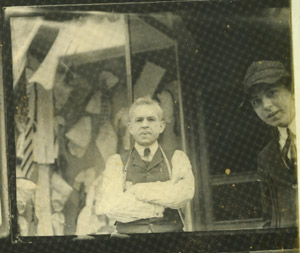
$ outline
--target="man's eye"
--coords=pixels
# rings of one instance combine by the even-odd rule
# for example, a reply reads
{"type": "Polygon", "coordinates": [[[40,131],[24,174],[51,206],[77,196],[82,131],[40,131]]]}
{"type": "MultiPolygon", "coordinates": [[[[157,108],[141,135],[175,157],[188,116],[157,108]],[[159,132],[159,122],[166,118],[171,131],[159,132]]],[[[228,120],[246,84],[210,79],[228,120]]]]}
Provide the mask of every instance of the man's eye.
{"type": "Polygon", "coordinates": [[[155,118],[150,117],[149,119],[148,117],[148,121],[155,121],[155,118]]]}
{"type": "Polygon", "coordinates": [[[251,103],[253,107],[257,107],[260,103],[260,100],[259,99],[258,99],[251,100],[251,103]]]}
{"type": "Polygon", "coordinates": [[[276,95],[277,94],[277,90],[276,89],[272,89],[268,91],[267,94],[268,97],[272,97],[276,95]]]}
{"type": "Polygon", "coordinates": [[[144,120],[142,118],[138,118],[134,121],[137,122],[142,122],[144,120]]]}

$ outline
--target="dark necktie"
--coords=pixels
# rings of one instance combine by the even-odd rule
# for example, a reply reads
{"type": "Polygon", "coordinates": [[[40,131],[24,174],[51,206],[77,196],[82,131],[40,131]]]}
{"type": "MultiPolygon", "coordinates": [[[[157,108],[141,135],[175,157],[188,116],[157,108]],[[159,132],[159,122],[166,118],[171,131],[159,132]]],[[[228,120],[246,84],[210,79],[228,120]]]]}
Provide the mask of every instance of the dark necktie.
{"type": "Polygon", "coordinates": [[[286,163],[288,166],[288,168],[296,168],[296,163],[297,159],[296,154],[296,149],[295,140],[296,136],[287,128],[287,132],[288,136],[285,144],[282,150],[282,152],[283,158],[286,163]],[[290,154],[290,159],[288,155],[288,154],[290,154]]]}
{"type": "Polygon", "coordinates": [[[151,153],[150,148],[145,148],[144,151],[144,157],[148,162],[150,154],[150,151],[151,153]]]}

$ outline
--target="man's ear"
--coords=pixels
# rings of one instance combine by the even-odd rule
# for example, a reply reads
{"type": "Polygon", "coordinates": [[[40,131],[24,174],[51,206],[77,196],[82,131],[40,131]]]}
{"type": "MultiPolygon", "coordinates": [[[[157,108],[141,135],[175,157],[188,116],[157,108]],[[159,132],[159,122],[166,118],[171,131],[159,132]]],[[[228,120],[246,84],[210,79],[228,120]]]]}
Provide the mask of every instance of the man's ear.
{"type": "Polygon", "coordinates": [[[163,120],[161,120],[160,125],[160,133],[161,133],[165,130],[166,124],[167,123],[163,120]]]}

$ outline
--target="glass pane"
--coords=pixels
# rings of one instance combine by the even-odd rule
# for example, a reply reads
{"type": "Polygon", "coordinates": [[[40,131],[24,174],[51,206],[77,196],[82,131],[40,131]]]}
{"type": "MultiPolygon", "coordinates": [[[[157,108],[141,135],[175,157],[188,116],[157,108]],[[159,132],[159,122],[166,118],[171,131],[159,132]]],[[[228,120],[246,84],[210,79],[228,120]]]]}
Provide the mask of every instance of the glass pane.
{"type": "Polygon", "coordinates": [[[239,183],[218,185],[214,185],[212,188],[213,201],[214,215],[215,221],[230,221],[256,219],[262,218],[261,188],[259,182],[247,182],[245,183],[239,183]]]}

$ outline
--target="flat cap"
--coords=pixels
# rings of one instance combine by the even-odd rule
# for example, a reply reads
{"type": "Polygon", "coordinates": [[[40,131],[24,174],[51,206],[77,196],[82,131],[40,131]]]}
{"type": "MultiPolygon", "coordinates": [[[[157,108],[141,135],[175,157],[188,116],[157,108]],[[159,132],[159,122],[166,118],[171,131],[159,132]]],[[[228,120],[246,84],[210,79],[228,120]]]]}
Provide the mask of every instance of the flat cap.
{"type": "Polygon", "coordinates": [[[278,61],[258,61],[252,63],[247,70],[243,84],[244,84],[244,91],[246,92],[254,85],[260,83],[269,84],[273,84],[277,82],[283,78],[289,76],[289,74],[282,63],[278,61]]]}

